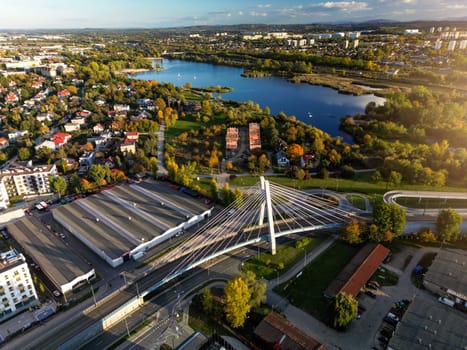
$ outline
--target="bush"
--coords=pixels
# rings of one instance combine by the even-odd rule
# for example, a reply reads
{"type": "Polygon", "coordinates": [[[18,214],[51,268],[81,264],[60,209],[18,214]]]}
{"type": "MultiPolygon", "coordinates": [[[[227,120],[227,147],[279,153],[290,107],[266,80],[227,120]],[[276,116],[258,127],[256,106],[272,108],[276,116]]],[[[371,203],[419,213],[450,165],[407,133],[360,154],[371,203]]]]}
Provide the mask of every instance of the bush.
{"type": "Polygon", "coordinates": [[[348,165],[343,165],[341,169],[341,175],[342,177],[347,179],[351,179],[355,177],[355,171],[352,166],[348,165]]]}

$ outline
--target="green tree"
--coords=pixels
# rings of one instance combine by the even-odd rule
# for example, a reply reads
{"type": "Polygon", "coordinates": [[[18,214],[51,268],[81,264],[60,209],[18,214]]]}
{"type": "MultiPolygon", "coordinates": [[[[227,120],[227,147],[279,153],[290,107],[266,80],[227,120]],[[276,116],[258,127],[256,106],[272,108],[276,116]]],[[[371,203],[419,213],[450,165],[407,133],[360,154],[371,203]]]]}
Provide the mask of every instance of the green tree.
{"type": "Polygon", "coordinates": [[[218,198],[218,184],[216,180],[217,179],[213,177],[209,183],[208,194],[213,200],[217,200],[218,198]]]}
{"type": "Polygon", "coordinates": [[[149,167],[151,170],[153,174],[154,179],[155,178],[157,177],[158,165],[158,159],[154,157],[150,157],[152,158],[149,158],[149,167]]]}
{"type": "Polygon", "coordinates": [[[88,177],[94,182],[96,186],[101,187],[104,179],[105,179],[106,175],[106,173],[104,169],[101,165],[97,164],[92,164],[88,171],[88,177]]]}
{"type": "Polygon", "coordinates": [[[373,215],[373,223],[377,226],[380,239],[373,239],[376,237],[372,237],[373,240],[380,241],[384,240],[385,235],[388,231],[393,233],[395,238],[401,235],[405,227],[406,221],[406,217],[404,209],[396,204],[391,204],[381,201],[374,204],[373,215]]]}
{"type": "Polygon", "coordinates": [[[266,301],[266,283],[258,281],[254,272],[250,271],[245,271],[241,276],[248,286],[250,293],[250,305],[252,309],[259,306],[266,301]]]}
{"type": "Polygon", "coordinates": [[[333,326],[338,329],[344,329],[356,318],[358,310],[358,302],[353,296],[345,292],[341,292],[336,295],[333,301],[333,310],[334,314],[333,321],[333,326]]]}
{"type": "Polygon", "coordinates": [[[67,183],[65,179],[63,177],[59,176],[53,177],[54,176],[49,176],[49,181],[52,188],[54,192],[58,193],[60,197],[66,193],[67,187],[67,183]]]}
{"type": "Polygon", "coordinates": [[[250,302],[251,294],[248,287],[247,283],[239,276],[232,280],[228,281],[224,289],[225,301],[224,310],[226,317],[227,322],[234,328],[242,327],[246,319],[247,315],[251,308],[250,302]]]}
{"type": "Polygon", "coordinates": [[[291,162],[295,162],[299,160],[303,155],[304,154],[304,150],[302,146],[298,144],[294,143],[287,147],[286,153],[291,162]]]}
{"type": "Polygon", "coordinates": [[[399,172],[395,171],[390,171],[388,178],[388,182],[393,186],[399,186],[402,180],[402,176],[399,172]]]}
{"type": "Polygon", "coordinates": [[[346,241],[350,244],[357,244],[362,242],[363,240],[362,235],[365,233],[366,229],[366,223],[363,221],[353,220],[347,224],[344,228],[342,235],[339,237],[343,240],[346,241]]]}
{"type": "Polygon", "coordinates": [[[210,314],[213,310],[214,305],[213,301],[213,297],[210,288],[205,287],[207,288],[204,288],[202,296],[202,302],[203,310],[208,314],[210,314]]]}
{"type": "Polygon", "coordinates": [[[76,173],[74,173],[70,176],[69,181],[69,186],[70,192],[76,193],[77,194],[81,192],[83,188],[82,187],[82,182],[80,176],[76,173]]]}
{"type": "Polygon", "coordinates": [[[459,228],[462,223],[462,217],[454,209],[449,208],[441,210],[439,214],[436,221],[436,227],[439,237],[440,241],[444,242],[447,241],[456,241],[460,234],[459,228]]]}
{"type": "Polygon", "coordinates": [[[18,158],[21,160],[26,160],[30,159],[31,155],[29,148],[25,147],[20,147],[18,151],[18,158]]]}

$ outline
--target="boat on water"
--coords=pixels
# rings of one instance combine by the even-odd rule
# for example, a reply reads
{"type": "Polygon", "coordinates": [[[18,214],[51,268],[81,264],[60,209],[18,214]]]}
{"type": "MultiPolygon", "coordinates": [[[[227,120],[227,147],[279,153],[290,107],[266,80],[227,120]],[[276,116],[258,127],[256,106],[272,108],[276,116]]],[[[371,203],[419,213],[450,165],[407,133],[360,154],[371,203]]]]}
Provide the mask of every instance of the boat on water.
{"type": "Polygon", "coordinates": [[[314,117],[313,116],[311,112],[308,112],[308,117],[310,118],[314,117]]]}

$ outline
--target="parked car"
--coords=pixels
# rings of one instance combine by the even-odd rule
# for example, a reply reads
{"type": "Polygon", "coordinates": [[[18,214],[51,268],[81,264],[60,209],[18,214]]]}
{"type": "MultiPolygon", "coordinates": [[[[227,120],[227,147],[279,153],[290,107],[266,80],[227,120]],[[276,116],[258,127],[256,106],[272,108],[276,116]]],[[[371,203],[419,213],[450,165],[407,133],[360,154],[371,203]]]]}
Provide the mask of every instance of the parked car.
{"type": "Polygon", "coordinates": [[[381,287],[380,283],[374,280],[370,280],[372,281],[367,282],[374,285],[379,288],[381,288],[381,287]]]}
{"type": "Polygon", "coordinates": [[[55,290],[54,289],[53,294],[55,297],[58,297],[62,294],[57,290],[55,290]]]}
{"type": "Polygon", "coordinates": [[[400,320],[399,317],[398,317],[394,314],[390,312],[387,314],[387,318],[388,317],[398,322],[400,320]]]}
{"type": "Polygon", "coordinates": [[[391,325],[395,326],[397,325],[397,321],[387,316],[386,315],[383,319],[385,322],[391,325]]]}
{"type": "Polygon", "coordinates": [[[380,332],[381,335],[387,338],[391,338],[393,335],[394,331],[387,328],[383,328],[380,332]]]}
{"type": "Polygon", "coordinates": [[[375,294],[372,292],[368,290],[364,292],[366,293],[365,294],[371,297],[372,298],[376,298],[376,294],[375,294]]]}
{"type": "Polygon", "coordinates": [[[59,234],[60,238],[65,239],[66,237],[67,236],[63,233],[61,233],[59,234]]]}
{"type": "Polygon", "coordinates": [[[390,341],[389,340],[388,338],[384,336],[380,336],[379,338],[378,336],[378,340],[383,343],[386,344],[390,341]]]}
{"type": "Polygon", "coordinates": [[[369,283],[368,285],[367,283],[367,288],[373,289],[374,290],[378,290],[378,287],[374,285],[369,283]]]}

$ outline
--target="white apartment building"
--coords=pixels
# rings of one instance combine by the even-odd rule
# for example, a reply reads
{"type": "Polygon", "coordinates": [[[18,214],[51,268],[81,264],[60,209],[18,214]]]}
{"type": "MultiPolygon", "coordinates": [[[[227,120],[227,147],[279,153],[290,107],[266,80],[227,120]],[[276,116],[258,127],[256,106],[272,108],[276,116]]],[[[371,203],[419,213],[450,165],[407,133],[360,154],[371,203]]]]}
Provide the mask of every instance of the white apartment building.
{"type": "Polygon", "coordinates": [[[57,177],[57,171],[56,167],[53,163],[52,165],[44,165],[28,167],[20,167],[5,169],[0,171],[0,208],[7,208],[10,201],[9,199],[14,196],[27,196],[43,194],[51,192],[49,178],[49,176],[57,177]]]}
{"type": "Polygon", "coordinates": [[[448,47],[448,51],[454,51],[456,47],[457,41],[455,40],[451,40],[453,41],[449,41],[448,47]]]}
{"type": "Polygon", "coordinates": [[[16,312],[20,311],[24,307],[36,302],[38,298],[33,283],[25,257],[14,250],[11,250],[6,252],[0,253],[0,321],[10,317],[16,312]]]}

